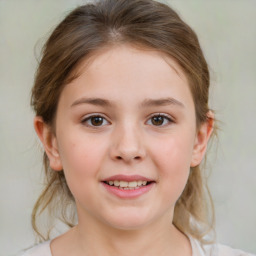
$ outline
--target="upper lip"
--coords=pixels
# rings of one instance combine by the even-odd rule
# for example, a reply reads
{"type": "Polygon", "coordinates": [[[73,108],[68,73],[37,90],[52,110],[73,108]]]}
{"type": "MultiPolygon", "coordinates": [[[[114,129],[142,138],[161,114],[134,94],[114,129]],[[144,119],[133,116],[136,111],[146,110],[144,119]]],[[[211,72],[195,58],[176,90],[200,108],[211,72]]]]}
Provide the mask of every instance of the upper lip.
{"type": "Polygon", "coordinates": [[[114,180],[123,181],[128,181],[126,182],[135,181],[149,181],[147,182],[153,181],[152,179],[139,175],[113,175],[115,176],[111,176],[103,180],[104,181],[116,181],[114,180]]]}

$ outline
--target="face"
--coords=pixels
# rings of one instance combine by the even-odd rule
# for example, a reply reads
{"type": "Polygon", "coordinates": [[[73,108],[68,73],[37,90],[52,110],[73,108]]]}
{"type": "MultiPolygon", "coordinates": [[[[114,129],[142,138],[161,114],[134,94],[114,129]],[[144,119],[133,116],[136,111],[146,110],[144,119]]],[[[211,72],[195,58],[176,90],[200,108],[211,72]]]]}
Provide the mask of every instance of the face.
{"type": "MultiPolygon", "coordinates": [[[[106,50],[98,54],[89,62],[82,63],[77,71],[81,75],[63,88],[59,101],[56,118],[56,132],[44,144],[49,158],[51,167],[57,171],[63,169],[70,189],[76,201],[80,221],[89,217],[100,223],[121,229],[135,229],[162,220],[171,222],[174,207],[186,184],[191,166],[198,165],[203,156],[204,130],[197,131],[194,104],[186,77],[176,62],[160,53],[153,51],[136,49],[130,46],[123,45],[106,50]]],[[[41,134],[47,134],[47,129],[43,127],[41,134]]]]}

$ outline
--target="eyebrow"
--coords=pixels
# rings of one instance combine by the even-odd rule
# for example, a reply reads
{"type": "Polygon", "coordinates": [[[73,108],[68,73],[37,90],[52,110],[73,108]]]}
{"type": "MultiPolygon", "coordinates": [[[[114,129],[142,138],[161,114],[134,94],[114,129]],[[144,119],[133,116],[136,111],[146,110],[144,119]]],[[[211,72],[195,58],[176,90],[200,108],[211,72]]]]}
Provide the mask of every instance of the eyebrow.
{"type": "Polygon", "coordinates": [[[184,104],[177,100],[173,98],[169,97],[165,98],[155,99],[146,99],[142,102],[141,106],[143,107],[156,106],[162,106],[175,105],[180,107],[184,107],[184,104]]]}
{"type": "Polygon", "coordinates": [[[82,104],[89,104],[99,106],[108,107],[112,106],[111,102],[105,99],[99,98],[83,98],[79,99],[72,103],[71,107],[82,104]]]}
{"type": "MultiPolygon", "coordinates": [[[[180,107],[184,107],[184,104],[174,98],[168,97],[169,98],[151,99],[146,99],[142,102],[140,106],[142,107],[161,106],[175,105],[180,107]]],[[[71,107],[76,106],[82,104],[88,104],[105,107],[110,107],[115,105],[115,104],[108,100],[100,98],[81,98],[72,103],[71,107]]]]}

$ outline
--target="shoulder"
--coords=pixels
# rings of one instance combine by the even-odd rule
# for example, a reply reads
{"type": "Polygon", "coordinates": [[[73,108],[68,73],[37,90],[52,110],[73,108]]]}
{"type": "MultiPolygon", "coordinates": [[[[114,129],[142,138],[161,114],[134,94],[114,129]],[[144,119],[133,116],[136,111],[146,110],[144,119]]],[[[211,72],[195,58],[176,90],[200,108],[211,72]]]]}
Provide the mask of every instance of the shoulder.
{"type": "Polygon", "coordinates": [[[206,252],[206,256],[255,256],[254,254],[248,253],[241,250],[235,249],[225,245],[219,244],[215,244],[213,245],[208,245],[204,246],[205,252],[206,252]]]}
{"type": "Polygon", "coordinates": [[[192,238],[190,238],[191,244],[192,246],[193,256],[256,256],[256,255],[249,253],[247,253],[241,250],[235,249],[225,245],[219,244],[213,244],[201,246],[199,242],[196,240],[192,238]]]}
{"type": "Polygon", "coordinates": [[[50,241],[45,241],[47,242],[42,243],[31,248],[27,250],[18,256],[52,256],[50,248],[50,241]]]}
{"type": "Polygon", "coordinates": [[[228,246],[220,244],[213,244],[215,245],[210,245],[204,246],[205,252],[206,252],[206,256],[255,256],[254,254],[248,253],[241,250],[232,248],[228,246]]]}
{"type": "Polygon", "coordinates": [[[255,254],[250,253],[242,251],[243,250],[234,249],[230,247],[223,245],[218,245],[218,250],[219,250],[221,254],[219,255],[228,255],[226,254],[230,253],[230,255],[241,256],[255,256],[255,254]]]}

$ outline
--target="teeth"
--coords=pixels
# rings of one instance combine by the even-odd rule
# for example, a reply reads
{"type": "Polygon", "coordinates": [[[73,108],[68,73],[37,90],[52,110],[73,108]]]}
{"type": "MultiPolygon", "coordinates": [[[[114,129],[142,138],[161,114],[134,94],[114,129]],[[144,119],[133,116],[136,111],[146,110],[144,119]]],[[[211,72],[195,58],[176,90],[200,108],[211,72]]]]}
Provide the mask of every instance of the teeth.
{"type": "Polygon", "coordinates": [[[128,185],[129,183],[125,181],[120,181],[119,184],[120,187],[125,188],[123,187],[128,187],[128,185]]]}
{"type": "Polygon", "coordinates": [[[147,185],[147,181],[133,181],[129,182],[125,181],[120,181],[117,180],[113,181],[107,181],[108,184],[112,186],[118,187],[126,190],[129,189],[135,189],[140,187],[143,186],[147,185]]]}
{"type": "Polygon", "coordinates": [[[138,182],[134,181],[130,182],[129,182],[128,186],[131,188],[134,188],[138,186],[138,182]]]}
{"type": "Polygon", "coordinates": [[[120,187],[119,186],[120,182],[118,181],[114,181],[114,186],[120,187]]]}

